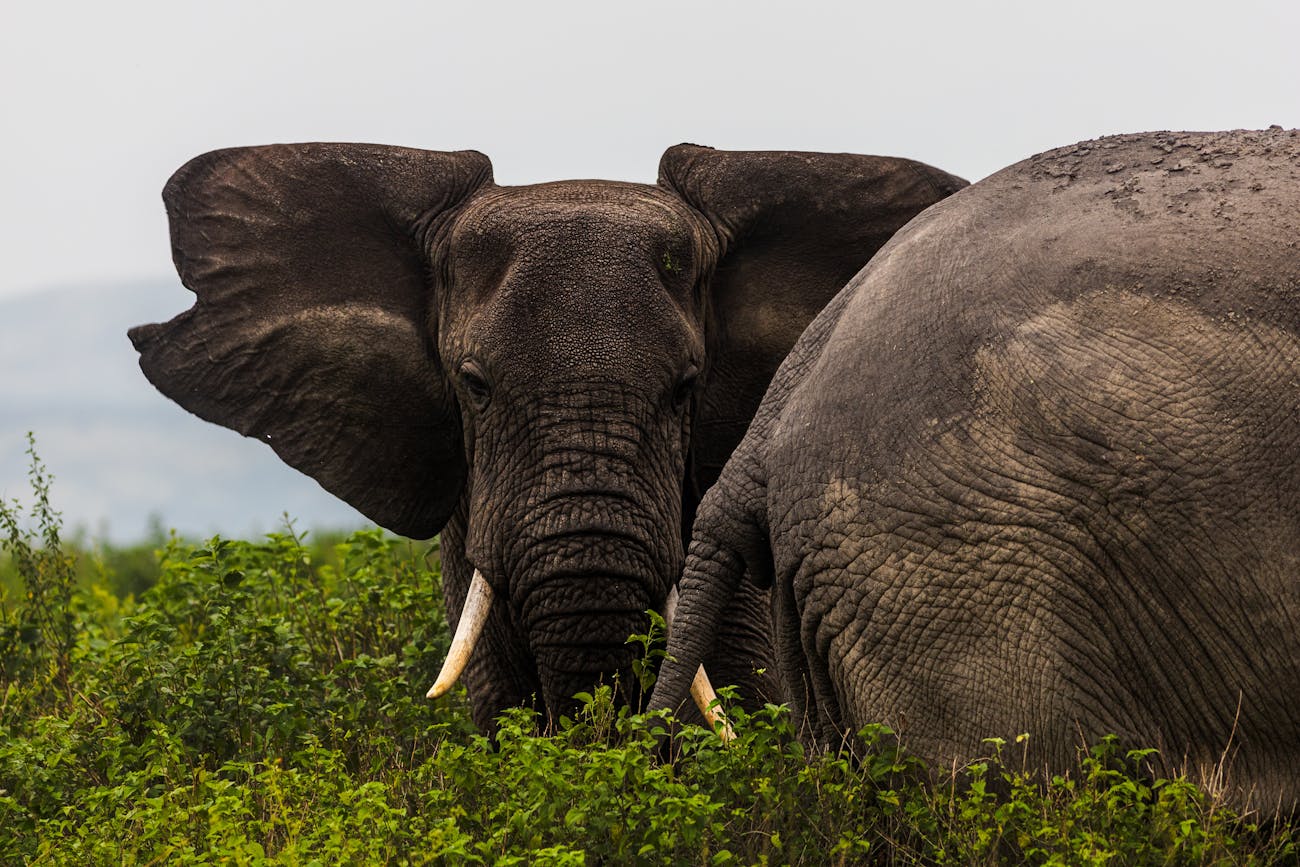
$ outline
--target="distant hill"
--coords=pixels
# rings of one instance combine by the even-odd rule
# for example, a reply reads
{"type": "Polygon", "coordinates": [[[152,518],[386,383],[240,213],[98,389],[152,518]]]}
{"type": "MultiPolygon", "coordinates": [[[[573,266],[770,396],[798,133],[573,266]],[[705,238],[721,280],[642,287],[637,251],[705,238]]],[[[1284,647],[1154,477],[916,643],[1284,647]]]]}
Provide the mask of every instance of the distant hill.
{"type": "Polygon", "coordinates": [[[52,499],[69,529],[82,528],[94,536],[121,542],[142,538],[154,520],[190,536],[255,534],[279,529],[284,511],[295,518],[299,529],[360,527],[366,520],[305,476],[285,466],[266,445],[195,418],[157,392],[142,375],[125,331],[133,325],[166,320],[189,307],[193,296],[178,283],[143,282],[133,285],[71,287],[0,299],[0,497],[27,501],[30,493],[27,482],[26,431],[35,431],[39,455],[55,478],[52,499]]]}

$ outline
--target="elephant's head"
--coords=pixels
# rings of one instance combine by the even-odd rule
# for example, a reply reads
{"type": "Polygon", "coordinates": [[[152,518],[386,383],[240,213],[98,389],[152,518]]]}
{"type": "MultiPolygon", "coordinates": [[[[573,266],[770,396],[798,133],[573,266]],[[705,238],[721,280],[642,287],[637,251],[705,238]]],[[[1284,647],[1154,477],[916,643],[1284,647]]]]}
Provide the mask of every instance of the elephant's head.
{"type": "Polygon", "coordinates": [[[963,185],[958,178],[908,160],[848,155],[722,152],[683,144],[664,154],[658,186],[584,180],[517,187],[496,186],[485,156],[355,144],[300,144],[221,150],[196,158],[176,173],[164,190],[177,269],[198,303],[172,321],[131,331],[146,376],[164,393],[197,415],[265,441],[285,460],[389,530],[419,538],[442,532],[446,596],[455,623],[476,569],[490,590],[485,629],[466,671],[477,722],[486,727],[502,707],[535,701],[553,716],[578,692],[631,667],[627,635],[644,629],[644,611],[662,606],[682,561],[682,524],[739,440],[776,367],[810,318],[912,215],[963,185]]]}

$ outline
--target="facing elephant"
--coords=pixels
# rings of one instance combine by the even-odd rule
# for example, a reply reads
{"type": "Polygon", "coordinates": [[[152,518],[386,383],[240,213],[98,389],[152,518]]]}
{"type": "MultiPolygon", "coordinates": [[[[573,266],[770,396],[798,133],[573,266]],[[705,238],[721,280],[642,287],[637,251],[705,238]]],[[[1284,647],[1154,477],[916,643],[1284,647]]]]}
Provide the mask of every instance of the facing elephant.
{"type": "MultiPolygon", "coordinates": [[[[900,226],[965,182],[910,160],[840,154],[732,152],[682,145],[665,152],[658,185],[579,180],[519,187],[496,186],[485,156],[355,144],[299,144],[220,150],[198,157],[176,172],[164,191],[177,269],[198,303],[168,323],[131,330],[145,374],[162,392],[199,416],[265,441],[286,461],[387,529],[418,538],[442,532],[445,598],[456,626],[475,572],[483,575],[485,625],[465,671],[476,723],[487,730],[500,709],[533,703],[554,718],[578,692],[617,675],[631,685],[629,634],[646,630],[645,610],[661,608],[681,566],[682,525],[740,438],[773,372],[808,320],[900,226]]],[[[735,644],[717,665],[738,680],[762,663],[766,638],[753,603],[736,607],[735,644]]]]}
{"type": "Polygon", "coordinates": [[[915,752],[938,768],[979,755],[982,738],[1028,733],[1033,766],[1066,769],[1080,744],[1113,732],[1130,746],[1159,748],[1158,770],[1219,781],[1235,800],[1270,810],[1300,804],[1300,201],[1300,133],[1271,131],[1135,135],[1101,139],[1042,154],[1004,170],[928,210],[900,232],[814,321],[778,371],[748,433],[698,510],[668,651],[651,707],[678,707],[744,569],[770,579],[776,650],[801,727],[810,740],[831,746],[868,723],[885,722],[915,752]]]}

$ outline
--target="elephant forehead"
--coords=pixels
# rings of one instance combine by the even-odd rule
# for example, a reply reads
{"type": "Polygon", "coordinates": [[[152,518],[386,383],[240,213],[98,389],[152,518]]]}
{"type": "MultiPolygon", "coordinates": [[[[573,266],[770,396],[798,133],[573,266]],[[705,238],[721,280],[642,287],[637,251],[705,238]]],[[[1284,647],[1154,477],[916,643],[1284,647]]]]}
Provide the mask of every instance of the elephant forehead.
{"type": "Polygon", "coordinates": [[[698,269],[711,266],[712,260],[688,209],[670,194],[651,186],[599,181],[571,181],[525,187],[493,189],[477,198],[458,219],[451,235],[451,266],[454,288],[447,296],[444,337],[454,352],[462,351],[538,370],[611,365],[661,367],[665,357],[700,356],[698,269]]]}
{"type": "Polygon", "coordinates": [[[518,249],[532,241],[548,246],[577,242],[572,252],[588,256],[608,251],[618,254],[648,251],[658,252],[663,245],[692,240],[701,228],[688,208],[676,197],[657,187],[641,184],[601,181],[563,181],[529,186],[493,188],[476,198],[457,220],[452,236],[452,248],[479,253],[518,249]]]}
{"type": "Polygon", "coordinates": [[[580,281],[565,287],[525,280],[508,282],[476,311],[466,338],[499,364],[524,367],[533,372],[586,370],[593,373],[617,370],[627,375],[676,364],[681,358],[702,356],[702,336],[691,315],[668,292],[647,286],[653,277],[641,280],[631,273],[625,281],[580,281]],[[641,286],[629,285],[635,279],[641,286]]]}

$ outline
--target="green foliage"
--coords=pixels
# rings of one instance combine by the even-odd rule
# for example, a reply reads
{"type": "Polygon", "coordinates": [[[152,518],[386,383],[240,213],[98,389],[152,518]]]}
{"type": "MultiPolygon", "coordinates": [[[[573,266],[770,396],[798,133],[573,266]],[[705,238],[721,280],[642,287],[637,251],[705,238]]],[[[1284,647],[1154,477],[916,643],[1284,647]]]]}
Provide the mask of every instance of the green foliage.
{"type": "MultiPolygon", "coordinates": [[[[852,754],[806,755],[783,708],[770,706],[751,716],[728,706],[737,739],[725,745],[712,732],[615,705],[613,690],[602,686],[546,739],[534,736],[539,722],[523,709],[504,714],[493,740],[472,731],[461,693],[433,704],[423,699],[449,644],[440,605],[438,552],[368,531],[310,546],[291,530],[256,542],[215,539],[199,545],[161,537],[142,581],[113,581],[116,561],[104,551],[83,553],[97,564],[89,570],[62,546],[43,468],[34,459],[35,529],[25,529],[17,505],[0,505],[6,553],[0,668],[0,864],[201,864],[468,863],[491,864],[1285,864],[1300,859],[1296,833],[1283,822],[1265,830],[1214,802],[1185,780],[1153,780],[1142,770],[1143,752],[1123,753],[1111,738],[1084,755],[1076,772],[1042,784],[1008,758],[1005,741],[990,741],[990,755],[938,781],[882,725],[864,729],[852,754]]],[[[662,655],[661,620],[633,639],[646,657],[636,674],[647,686],[662,655]]]]}
{"type": "Polygon", "coordinates": [[[66,694],[72,653],[77,637],[76,617],[73,606],[74,567],[72,558],[64,552],[60,537],[59,515],[51,506],[49,497],[51,480],[36,453],[33,434],[28,433],[28,453],[30,460],[29,480],[34,494],[33,518],[37,528],[23,527],[20,505],[0,500],[0,546],[13,570],[21,577],[21,588],[17,594],[0,593],[0,687],[4,688],[3,708],[26,695],[55,685],[66,694]]]}
{"type": "MultiPolygon", "coordinates": [[[[1076,775],[1055,775],[1045,786],[1021,764],[1017,770],[1004,761],[1004,739],[988,739],[993,756],[967,765],[956,784],[935,793],[948,795],[934,804],[944,836],[929,857],[939,864],[1013,863],[1043,865],[1106,865],[1293,864],[1300,855],[1300,841],[1293,828],[1281,823],[1268,829],[1223,807],[1186,779],[1152,779],[1143,761],[1156,752],[1150,749],[1121,751],[1115,736],[1109,736],[1081,755],[1076,775]]],[[[1016,737],[1017,744],[1027,743],[1028,734],[1016,737]]]]}

